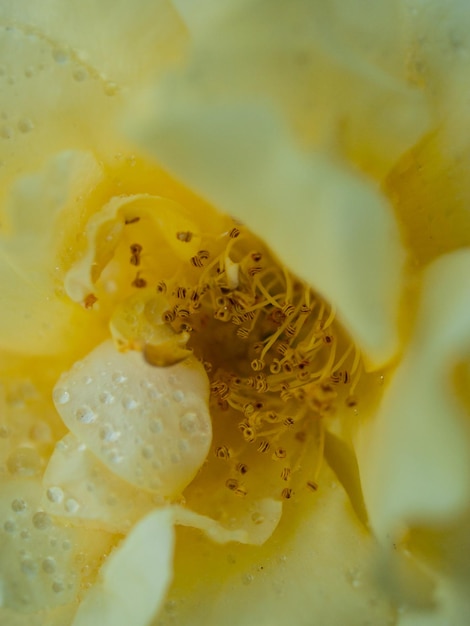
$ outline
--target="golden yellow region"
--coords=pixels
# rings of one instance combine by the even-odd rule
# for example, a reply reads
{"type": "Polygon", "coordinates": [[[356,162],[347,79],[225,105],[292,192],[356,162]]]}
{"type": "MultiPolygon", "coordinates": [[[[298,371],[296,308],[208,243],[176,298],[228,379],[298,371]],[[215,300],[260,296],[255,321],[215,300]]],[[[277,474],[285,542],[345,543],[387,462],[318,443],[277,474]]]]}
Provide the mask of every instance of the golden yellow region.
{"type": "Polygon", "coordinates": [[[297,490],[315,492],[323,453],[324,421],[335,414],[337,406],[355,407],[358,401],[355,391],[361,372],[361,355],[336,322],[334,310],[306,284],[283,267],[264,243],[240,223],[206,208],[200,213],[192,210],[194,200],[188,196],[181,214],[190,216],[193,229],[175,230],[173,220],[156,228],[137,206],[118,215],[124,226],[119,245],[97,279],[94,292],[87,295],[83,303],[94,314],[110,310],[112,335],[120,349],[140,350],[148,362],[158,367],[170,366],[183,360],[192,352],[204,364],[211,385],[211,411],[214,435],[211,455],[185,496],[189,501],[194,497],[194,509],[221,519],[231,513],[214,512],[214,502],[204,502],[199,490],[228,494],[236,508],[236,499],[271,497],[289,500],[297,490]],[[309,448],[310,475],[300,485],[295,485],[295,477],[309,448]]]}

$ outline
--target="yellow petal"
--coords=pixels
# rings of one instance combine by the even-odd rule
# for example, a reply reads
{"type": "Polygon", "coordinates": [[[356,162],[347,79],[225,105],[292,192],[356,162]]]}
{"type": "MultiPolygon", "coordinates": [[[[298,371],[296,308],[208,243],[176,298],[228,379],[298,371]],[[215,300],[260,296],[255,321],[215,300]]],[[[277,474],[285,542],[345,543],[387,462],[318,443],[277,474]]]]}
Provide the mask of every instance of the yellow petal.
{"type": "Polygon", "coordinates": [[[150,623],[153,616],[160,606],[172,576],[173,536],[173,527],[171,513],[167,510],[160,510],[149,514],[140,521],[126,538],[107,560],[101,571],[101,581],[88,592],[80,606],[72,626],[145,626],[150,623]]]}
{"type": "Polygon", "coordinates": [[[252,230],[262,236],[292,270],[309,282],[337,307],[338,316],[364,352],[371,366],[378,366],[391,358],[398,346],[396,320],[404,253],[390,207],[374,186],[342,165],[319,154],[307,154],[300,151],[278,118],[260,102],[256,105],[192,106],[177,100],[169,107],[164,104],[158,115],[145,129],[145,145],[157,154],[169,168],[222,209],[244,220],[252,230]]]}
{"type": "Polygon", "coordinates": [[[62,261],[60,257],[64,243],[61,238],[71,223],[77,220],[83,199],[101,178],[101,171],[91,154],[68,152],[55,156],[39,173],[18,179],[7,204],[7,217],[11,232],[0,237],[0,281],[2,285],[2,323],[0,327],[0,345],[3,350],[28,354],[53,354],[73,348],[77,343],[75,328],[81,325],[86,328],[88,324],[83,310],[70,302],[63,292],[61,284],[62,261]]]}
{"type": "Polygon", "coordinates": [[[207,375],[202,365],[192,356],[182,363],[168,368],[153,367],[145,362],[141,354],[133,351],[119,353],[108,339],[61,377],[54,391],[54,399],[58,412],[72,433],[81,441],[114,473],[135,486],[163,496],[177,495],[189,484],[203,464],[210,446],[212,434],[208,404],[209,388],[207,375]]]}
{"type": "Polygon", "coordinates": [[[175,578],[168,594],[168,599],[159,615],[159,623],[164,626],[176,623],[180,626],[210,626],[224,624],[228,626],[288,626],[292,624],[346,624],[353,626],[363,624],[365,615],[374,624],[392,623],[393,610],[375,586],[373,570],[376,553],[376,545],[353,513],[346,495],[330,470],[325,467],[319,479],[320,489],[306,501],[285,504],[282,519],[270,541],[261,546],[216,545],[208,540],[202,540],[193,529],[177,529],[175,560],[175,578]]]}
{"type": "Polygon", "coordinates": [[[470,440],[466,413],[457,396],[453,378],[456,366],[466,358],[470,344],[470,326],[468,313],[470,306],[470,253],[466,250],[443,256],[431,265],[424,276],[420,309],[417,315],[414,333],[406,354],[395,373],[373,424],[361,434],[359,449],[359,461],[366,501],[374,528],[383,537],[406,524],[423,522],[427,520],[444,521],[457,514],[467,505],[470,494],[470,440]]]}

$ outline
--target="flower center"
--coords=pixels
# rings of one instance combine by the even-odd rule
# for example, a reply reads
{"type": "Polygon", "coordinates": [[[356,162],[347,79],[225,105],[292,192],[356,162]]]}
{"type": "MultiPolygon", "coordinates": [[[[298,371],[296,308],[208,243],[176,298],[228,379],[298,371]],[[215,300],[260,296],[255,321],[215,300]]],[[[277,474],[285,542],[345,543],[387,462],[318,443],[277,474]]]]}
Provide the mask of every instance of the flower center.
{"type": "MultiPolygon", "coordinates": [[[[134,348],[141,349],[147,361],[156,366],[171,365],[184,359],[190,349],[204,365],[210,380],[211,406],[214,434],[212,458],[224,462],[224,470],[212,468],[223,481],[225,488],[236,496],[245,497],[250,490],[250,475],[253,468],[257,476],[251,487],[260,495],[259,475],[264,476],[264,488],[269,484],[269,495],[289,500],[293,494],[292,480],[310,445],[315,448],[310,474],[303,486],[313,491],[317,489],[316,480],[322,457],[324,419],[334,414],[338,401],[353,407],[357,401],[354,393],[360,374],[360,353],[345,335],[336,320],[334,311],[305,283],[294,276],[278,262],[268,248],[243,225],[233,221],[221,233],[202,235],[187,231],[176,231],[170,235],[183,244],[190,246],[197,237],[199,249],[167,276],[157,276],[153,268],[154,261],[137,235],[128,246],[129,265],[134,272],[130,285],[134,292],[115,313],[111,326],[115,334],[134,348]],[[157,346],[154,340],[155,327],[148,321],[154,318],[160,339],[157,346]],[[162,322],[168,333],[168,340],[162,341],[162,322]]],[[[134,218],[127,227],[137,226],[138,220],[134,218]]]]}

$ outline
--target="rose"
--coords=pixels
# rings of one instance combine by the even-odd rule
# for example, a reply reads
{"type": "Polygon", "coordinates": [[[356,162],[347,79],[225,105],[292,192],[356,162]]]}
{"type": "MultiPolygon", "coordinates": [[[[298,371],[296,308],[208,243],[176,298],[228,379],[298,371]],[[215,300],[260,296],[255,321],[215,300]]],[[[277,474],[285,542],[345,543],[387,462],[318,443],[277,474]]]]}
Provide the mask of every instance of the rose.
{"type": "MultiPolygon", "coordinates": [[[[439,6],[421,9],[410,2],[404,50],[411,50],[412,87],[403,70],[403,54],[396,44],[394,8],[379,7],[377,16],[357,4],[360,26],[346,8],[333,16],[309,5],[282,10],[251,2],[241,11],[211,13],[211,7],[177,5],[184,22],[165,5],[135,7],[113,3],[103,30],[101,18],[78,9],[81,28],[56,6],[36,8],[28,3],[5,9],[4,19],[13,27],[3,33],[12,61],[6,70],[9,108],[2,132],[5,142],[6,225],[10,230],[4,241],[4,310],[1,336],[10,424],[16,425],[3,451],[8,474],[4,486],[5,508],[20,515],[38,478],[20,479],[21,473],[41,477],[52,443],[64,436],[64,428],[51,411],[49,395],[58,376],[107,337],[107,324],[120,299],[111,294],[109,307],[82,309],[73,303],[70,268],[77,268],[89,249],[92,218],[115,195],[149,193],[166,196],[197,212],[197,217],[175,209],[182,220],[218,232],[200,203],[154,167],[133,156],[117,127],[117,115],[126,110],[123,126],[163,163],[222,209],[242,218],[269,242],[290,266],[337,306],[338,316],[363,352],[367,367],[382,372],[361,378],[358,413],[329,420],[325,456],[342,484],[324,466],[315,503],[302,499],[296,516],[286,506],[276,539],[246,553],[231,543],[225,548],[200,546],[178,529],[177,550],[199,550],[207,571],[196,594],[187,593],[190,564],[177,554],[174,586],[163,614],[172,610],[182,623],[185,607],[195,624],[195,606],[214,603],[214,582],[229,561],[234,573],[223,573],[229,590],[216,604],[212,616],[216,623],[229,611],[233,623],[259,623],[262,617],[280,623],[313,619],[354,623],[375,610],[374,621],[384,621],[389,607],[378,598],[371,567],[377,564],[377,546],[351,512],[343,491],[344,486],[360,520],[366,519],[354,466],[358,463],[373,528],[383,547],[383,568],[393,575],[382,583],[396,605],[410,605],[400,620],[410,622],[418,609],[430,607],[433,590],[439,604],[429,619],[465,619],[465,600],[456,592],[465,586],[466,572],[455,547],[438,553],[439,536],[458,544],[466,528],[468,438],[456,399],[465,396],[465,294],[466,254],[437,258],[464,245],[467,219],[448,187],[466,183],[432,175],[450,167],[458,173],[458,155],[463,149],[459,78],[466,64],[457,40],[464,21],[458,6],[438,18],[439,6]],[[442,41],[437,51],[422,43],[438,22],[442,41]],[[184,63],[153,83],[157,67],[179,58],[184,63]],[[422,216],[412,209],[427,191],[428,175],[439,194],[428,194],[422,216]],[[457,363],[458,393],[443,384],[457,363]],[[63,150],[94,150],[102,166],[89,154],[67,153],[47,159],[63,150]],[[445,93],[455,93],[456,106],[449,112],[443,105],[445,93]],[[404,266],[397,222],[412,264],[404,266]],[[37,401],[17,381],[33,379],[37,401]],[[441,52],[451,56],[445,65],[456,69],[447,75],[440,66],[441,52]],[[115,46],[116,36],[132,38],[132,45],[115,46]],[[31,355],[40,360],[44,372],[34,373],[31,355]],[[285,220],[287,205],[295,207],[296,220],[285,220]],[[18,414],[17,400],[27,403],[29,415],[18,414]],[[408,575],[414,583],[409,594],[401,581],[408,575]],[[396,332],[396,315],[401,297],[401,326],[396,332]],[[185,23],[189,30],[190,50],[185,52],[185,23]],[[329,598],[333,588],[341,598],[341,606],[329,598]],[[63,115],[50,119],[58,103],[63,115]],[[376,414],[376,395],[385,395],[376,414]],[[445,195],[448,212],[436,200],[445,195]],[[445,435],[449,449],[436,444],[445,435]],[[410,565],[421,558],[418,568],[419,577],[410,565]],[[318,98],[309,101],[312,83],[318,98]],[[295,540],[284,538],[295,527],[295,540]]],[[[128,567],[145,561],[138,533],[171,533],[172,519],[158,516],[142,521],[110,560],[106,583],[132,595],[128,567]]],[[[67,606],[57,573],[37,579],[34,551],[19,564],[35,595],[54,584],[57,619],[63,624],[62,611],[74,613],[77,583],[70,574],[67,606]]],[[[93,582],[97,559],[119,539],[107,530],[87,534],[93,582]]],[[[33,519],[33,533],[50,523],[77,546],[84,546],[81,531],[64,529],[59,519],[40,516],[33,519]]],[[[149,555],[150,567],[167,573],[172,554],[149,555]]],[[[98,583],[87,604],[105,593],[98,583]]],[[[69,516],[77,515],[73,498],[68,499],[69,516]]],[[[7,583],[15,577],[8,561],[7,583]]],[[[168,580],[163,574],[160,589],[162,595],[168,580]]],[[[45,556],[40,567],[52,569],[45,556]]]]}

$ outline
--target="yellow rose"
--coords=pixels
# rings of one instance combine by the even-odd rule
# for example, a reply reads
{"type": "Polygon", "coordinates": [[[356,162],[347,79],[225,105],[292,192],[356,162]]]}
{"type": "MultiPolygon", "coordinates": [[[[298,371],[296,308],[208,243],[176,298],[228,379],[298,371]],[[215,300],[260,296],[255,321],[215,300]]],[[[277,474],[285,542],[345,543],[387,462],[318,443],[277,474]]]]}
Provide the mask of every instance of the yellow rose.
{"type": "Polygon", "coordinates": [[[0,8],[2,107],[0,126],[2,323],[0,327],[1,401],[0,429],[1,623],[72,625],[221,624],[464,624],[468,622],[470,446],[468,407],[470,325],[467,321],[470,224],[466,208],[468,28],[470,16],[463,2],[337,2],[252,0],[227,6],[207,0],[67,2],[22,0],[0,8]]]}

